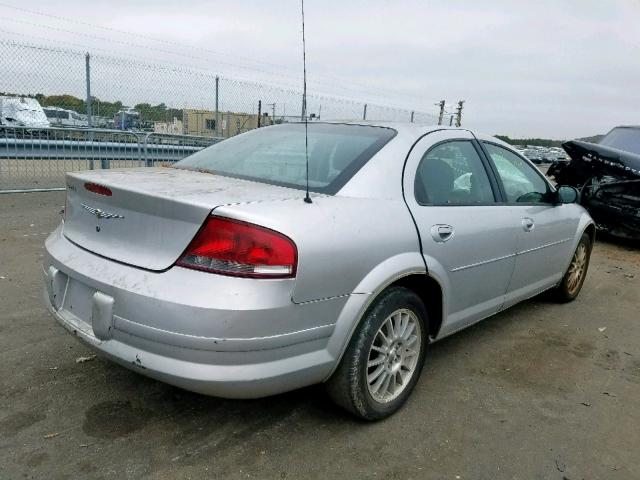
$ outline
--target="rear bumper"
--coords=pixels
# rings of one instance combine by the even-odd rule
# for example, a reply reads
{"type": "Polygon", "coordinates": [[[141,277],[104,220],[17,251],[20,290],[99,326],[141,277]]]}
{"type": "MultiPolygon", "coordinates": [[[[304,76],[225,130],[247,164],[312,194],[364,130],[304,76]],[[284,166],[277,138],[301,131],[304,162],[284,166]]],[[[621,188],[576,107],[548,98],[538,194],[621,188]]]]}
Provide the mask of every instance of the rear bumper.
{"type": "Polygon", "coordinates": [[[44,265],[46,305],[58,322],[101,354],[126,367],[153,378],[196,392],[230,398],[254,398],[278,393],[323,381],[331,371],[336,361],[327,348],[328,341],[334,330],[334,325],[348,297],[298,304],[291,302],[292,280],[259,281],[226,277],[174,267],[162,273],[150,272],[111,261],[87,252],[66,239],[58,228],[46,241],[44,265]]]}
{"type": "Polygon", "coordinates": [[[145,350],[115,339],[102,341],[80,326],[78,320],[53,309],[46,294],[46,299],[50,312],[63,327],[83,341],[100,354],[121,365],[144,375],[184,389],[208,395],[230,398],[256,398],[276,394],[316,383],[322,382],[332,368],[334,361],[323,348],[275,360],[246,364],[225,364],[224,360],[214,364],[182,360],[145,350]]]}

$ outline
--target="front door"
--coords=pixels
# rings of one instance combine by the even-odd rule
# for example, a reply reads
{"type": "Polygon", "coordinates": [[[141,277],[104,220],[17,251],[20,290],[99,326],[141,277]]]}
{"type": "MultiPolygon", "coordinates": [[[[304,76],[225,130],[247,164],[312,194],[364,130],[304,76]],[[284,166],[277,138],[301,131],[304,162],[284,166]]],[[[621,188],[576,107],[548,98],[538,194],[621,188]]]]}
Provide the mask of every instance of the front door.
{"type": "Polygon", "coordinates": [[[480,155],[480,146],[469,132],[444,130],[430,133],[417,143],[409,156],[405,169],[404,186],[405,198],[418,228],[423,252],[428,271],[442,286],[444,291],[442,336],[451,333],[498,311],[502,307],[508,284],[514,269],[517,234],[515,218],[509,209],[499,206],[496,202],[498,189],[496,181],[487,174],[488,162],[480,155]]]}

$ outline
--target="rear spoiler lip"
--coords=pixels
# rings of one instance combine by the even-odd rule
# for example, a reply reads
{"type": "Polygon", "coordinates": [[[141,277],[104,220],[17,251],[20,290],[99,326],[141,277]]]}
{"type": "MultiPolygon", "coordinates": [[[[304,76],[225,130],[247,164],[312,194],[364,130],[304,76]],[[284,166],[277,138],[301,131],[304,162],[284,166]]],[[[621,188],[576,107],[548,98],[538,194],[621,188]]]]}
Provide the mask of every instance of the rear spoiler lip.
{"type": "Polygon", "coordinates": [[[640,155],[606,146],[577,140],[572,140],[562,144],[563,149],[571,157],[571,161],[581,164],[585,166],[589,166],[595,170],[601,170],[606,175],[621,175],[633,178],[640,177],[640,155]]]}

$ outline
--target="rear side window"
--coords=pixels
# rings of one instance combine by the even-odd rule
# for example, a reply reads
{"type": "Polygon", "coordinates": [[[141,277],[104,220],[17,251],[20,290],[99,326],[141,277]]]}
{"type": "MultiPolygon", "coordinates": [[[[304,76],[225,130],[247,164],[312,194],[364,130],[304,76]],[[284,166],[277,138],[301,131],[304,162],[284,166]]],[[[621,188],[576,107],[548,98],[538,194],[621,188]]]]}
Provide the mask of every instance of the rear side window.
{"type": "Polygon", "coordinates": [[[524,159],[502,147],[484,142],[484,146],[488,153],[497,171],[504,188],[507,202],[512,203],[547,203],[549,189],[548,185],[537,171],[529,164],[524,159]]]}
{"type": "MultiPolygon", "coordinates": [[[[305,125],[300,123],[261,128],[230,138],[198,152],[175,164],[175,168],[195,169],[228,176],[301,189],[305,188],[306,165],[305,150],[305,125]]],[[[355,125],[309,123],[308,129],[309,185],[311,191],[334,194],[378,151],[395,136],[396,131],[389,128],[355,125]]]]}
{"type": "Polygon", "coordinates": [[[426,153],[419,164],[415,179],[415,196],[418,203],[423,204],[454,205],[464,205],[494,203],[494,197],[490,182],[482,161],[472,143],[468,141],[452,141],[435,146],[426,153]]]}

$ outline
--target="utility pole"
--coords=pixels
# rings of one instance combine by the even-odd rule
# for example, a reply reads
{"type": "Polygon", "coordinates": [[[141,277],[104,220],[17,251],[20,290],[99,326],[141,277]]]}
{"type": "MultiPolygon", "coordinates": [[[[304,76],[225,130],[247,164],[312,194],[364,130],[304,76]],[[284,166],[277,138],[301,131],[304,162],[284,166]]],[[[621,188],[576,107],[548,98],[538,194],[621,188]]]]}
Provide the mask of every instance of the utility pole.
{"type": "Polygon", "coordinates": [[[438,125],[442,125],[445,107],[445,100],[441,100],[437,105],[439,105],[440,110],[439,111],[438,125]]]}
{"type": "Polygon", "coordinates": [[[259,100],[258,103],[258,113],[257,124],[257,128],[260,128],[261,126],[262,105],[262,104],[261,100],[259,100]]]}
{"type": "Polygon", "coordinates": [[[363,115],[363,120],[366,120],[367,110],[367,104],[364,104],[363,115]]]}
{"type": "Polygon", "coordinates": [[[414,123],[414,113],[416,112],[412,111],[411,110],[410,122],[413,123],[414,123]]]}
{"type": "Polygon", "coordinates": [[[462,115],[463,106],[465,102],[464,100],[460,100],[457,105],[458,105],[456,111],[456,127],[461,127],[462,115]]]}

